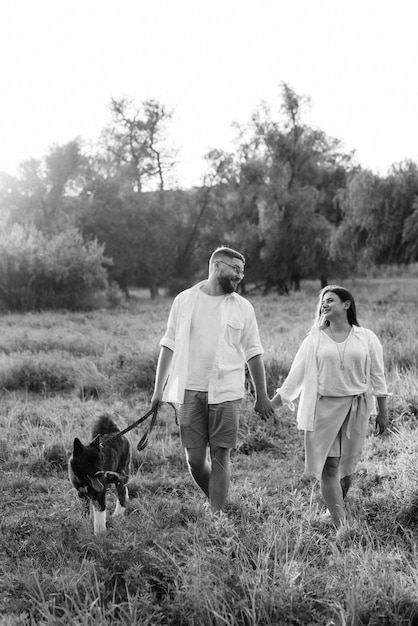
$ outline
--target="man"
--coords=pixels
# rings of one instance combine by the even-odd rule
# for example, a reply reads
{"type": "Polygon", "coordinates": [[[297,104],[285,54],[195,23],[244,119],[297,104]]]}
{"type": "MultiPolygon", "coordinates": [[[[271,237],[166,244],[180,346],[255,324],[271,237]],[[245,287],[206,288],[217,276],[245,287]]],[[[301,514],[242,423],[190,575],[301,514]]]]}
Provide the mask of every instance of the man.
{"type": "Polygon", "coordinates": [[[235,292],[244,275],[245,257],[229,247],[218,247],[209,259],[209,278],[180,293],[173,302],[168,321],[166,332],[160,342],[161,349],[158,361],[154,393],[151,401],[152,407],[164,400],[181,404],[179,413],[180,433],[190,472],[195,481],[208,497],[213,512],[221,510],[227,500],[230,478],[230,450],[236,446],[240,404],[244,394],[246,361],[253,380],[256,392],[255,412],[265,418],[273,417],[274,411],[267,395],[263,354],[254,309],[248,301],[235,292]],[[206,458],[209,445],[210,461],[206,458]]]}

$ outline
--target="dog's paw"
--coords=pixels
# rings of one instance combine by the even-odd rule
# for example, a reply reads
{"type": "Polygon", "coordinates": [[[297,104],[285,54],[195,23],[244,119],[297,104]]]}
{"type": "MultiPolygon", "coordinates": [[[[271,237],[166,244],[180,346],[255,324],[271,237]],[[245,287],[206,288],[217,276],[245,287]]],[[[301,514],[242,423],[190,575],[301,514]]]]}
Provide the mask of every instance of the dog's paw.
{"type": "Polygon", "coordinates": [[[94,535],[97,535],[103,532],[105,532],[106,528],[106,510],[104,511],[99,511],[94,508],[93,509],[93,513],[94,517],[93,522],[94,531],[94,535]]]}
{"type": "Polygon", "coordinates": [[[116,500],[116,506],[114,511],[112,517],[121,516],[125,514],[126,508],[120,504],[119,500],[116,500]]]}

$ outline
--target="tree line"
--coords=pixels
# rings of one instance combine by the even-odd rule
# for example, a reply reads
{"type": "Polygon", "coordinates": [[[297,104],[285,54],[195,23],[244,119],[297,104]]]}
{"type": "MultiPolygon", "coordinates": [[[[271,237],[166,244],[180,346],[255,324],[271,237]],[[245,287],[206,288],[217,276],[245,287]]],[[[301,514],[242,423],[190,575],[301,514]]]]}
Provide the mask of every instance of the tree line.
{"type": "Polygon", "coordinates": [[[409,264],[418,258],[418,168],[411,160],[393,166],[385,177],[356,165],[354,155],[343,150],[341,142],[304,122],[310,98],[296,93],[289,84],[283,83],[277,112],[263,102],[245,125],[236,125],[235,151],[229,152],[214,149],[206,155],[206,169],[201,185],[185,190],[168,184],[176,166],[176,153],[168,146],[167,130],[174,114],[160,103],[152,99],[136,104],[127,98],[110,100],[110,120],[96,144],[89,149],[77,138],[67,144],[53,146],[43,159],[30,158],[22,163],[16,176],[0,172],[0,218],[2,227],[0,257],[0,298],[13,308],[45,307],[49,304],[74,307],[89,294],[116,285],[127,297],[131,286],[147,287],[153,298],[162,286],[174,294],[201,276],[204,263],[215,246],[226,243],[242,251],[248,260],[244,288],[283,293],[299,288],[302,278],[318,279],[323,285],[331,280],[378,264],[409,264]]]}

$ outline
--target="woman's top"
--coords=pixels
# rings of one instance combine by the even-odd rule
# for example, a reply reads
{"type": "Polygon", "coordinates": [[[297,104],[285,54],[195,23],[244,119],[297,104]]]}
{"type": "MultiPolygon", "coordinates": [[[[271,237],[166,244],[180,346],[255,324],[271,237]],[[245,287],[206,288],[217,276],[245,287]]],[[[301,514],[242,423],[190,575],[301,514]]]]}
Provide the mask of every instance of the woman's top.
{"type": "MultiPolygon", "coordinates": [[[[318,326],[311,330],[302,343],[295,357],[290,371],[282,386],[277,389],[284,403],[294,410],[293,401],[300,396],[297,417],[298,429],[313,430],[315,408],[319,387],[318,353],[320,341],[326,333],[318,326]]],[[[366,379],[364,392],[368,408],[371,414],[376,412],[374,396],[387,396],[382,347],[376,335],[370,330],[362,327],[352,326],[352,331],[350,337],[351,351],[360,353],[363,349],[366,353],[363,371],[366,379]]],[[[337,367],[341,364],[339,359],[337,367]]]]}
{"type": "Polygon", "coordinates": [[[320,332],[317,354],[318,378],[318,393],[323,396],[330,396],[334,397],[358,395],[367,392],[367,377],[366,372],[367,350],[363,343],[354,339],[351,328],[345,341],[338,343],[325,332],[320,332]]]}

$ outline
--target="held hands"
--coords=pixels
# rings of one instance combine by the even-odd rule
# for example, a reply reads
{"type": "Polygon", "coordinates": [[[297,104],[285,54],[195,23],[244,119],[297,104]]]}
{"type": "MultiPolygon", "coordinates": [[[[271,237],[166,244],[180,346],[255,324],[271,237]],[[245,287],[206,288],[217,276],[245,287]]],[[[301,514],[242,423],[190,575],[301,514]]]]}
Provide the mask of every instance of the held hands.
{"type": "Polygon", "coordinates": [[[264,420],[266,420],[274,416],[274,410],[270,400],[267,396],[260,398],[258,396],[254,405],[254,412],[264,420]]]}
{"type": "Polygon", "coordinates": [[[271,400],[267,397],[262,399],[257,398],[254,407],[255,413],[259,416],[264,420],[275,417],[275,411],[282,403],[280,395],[276,394],[271,400]]]}

